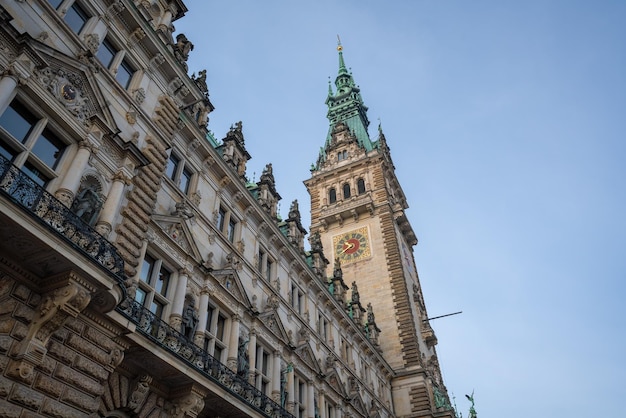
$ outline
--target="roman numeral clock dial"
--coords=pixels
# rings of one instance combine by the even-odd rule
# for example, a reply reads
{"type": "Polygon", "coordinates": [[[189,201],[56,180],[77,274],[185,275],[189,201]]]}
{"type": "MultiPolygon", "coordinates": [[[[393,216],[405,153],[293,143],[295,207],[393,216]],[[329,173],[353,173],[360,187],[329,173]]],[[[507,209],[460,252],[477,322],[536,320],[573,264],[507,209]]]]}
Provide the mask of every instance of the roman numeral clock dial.
{"type": "Polygon", "coordinates": [[[360,228],[360,229],[341,234],[333,237],[333,244],[335,252],[335,257],[340,259],[341,262],[352,262],[371,256],[367,228],[360,228]]]}

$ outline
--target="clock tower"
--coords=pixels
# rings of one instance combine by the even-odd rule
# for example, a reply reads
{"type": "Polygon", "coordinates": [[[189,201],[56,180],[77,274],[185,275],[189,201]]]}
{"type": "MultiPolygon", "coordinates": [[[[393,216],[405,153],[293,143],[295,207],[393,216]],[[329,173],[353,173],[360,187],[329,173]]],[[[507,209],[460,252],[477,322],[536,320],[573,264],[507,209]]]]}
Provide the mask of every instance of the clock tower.
{"type": "Polygon", "coordinates": [[[328,107],[329,130],[316,162],[311,169],[311,178],[304,182],[311,197],[311,235],[318,233],[327,257],[336,261],[328,266],[327,277],[333,276],[333,269],[340,265],[344,282],[357,284],[361,301],[371,303],[376,316],[376,323],[381,330],[379,344],[383,356],[394,370],[392,381],[393,404],[397,417],[454,417],[440,371],[435,348],[437,340],[429,323],[413,255],[413,246],[417,244],[417,239],[405,213],[408,207],[405,195],[396,176],[389,148],[382,130],[379,125],[376,139],[371,139],[368,132],[369,122],[360,90],[345,65],[342,47],[338,44],[339,68],[334,91],[330,83],[326,103],[328,107]]]}

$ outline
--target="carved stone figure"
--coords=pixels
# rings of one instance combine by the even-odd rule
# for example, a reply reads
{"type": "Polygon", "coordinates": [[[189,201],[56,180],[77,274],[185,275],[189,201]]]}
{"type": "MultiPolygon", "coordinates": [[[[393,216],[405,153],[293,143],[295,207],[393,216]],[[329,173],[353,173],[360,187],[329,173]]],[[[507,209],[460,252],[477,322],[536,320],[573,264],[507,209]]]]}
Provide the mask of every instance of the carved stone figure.
{"type": "Polygon", "coordinates": [[[244,341],[240,341],[238,348],[238,357],[237,370],[237,374],[243,377],[247,377],[249,370],[249,361],[248,354],[247,350],[248,340],[244,341]]]}
{"type": "Polygon", "coordinates": [[[182,319],[182,333],[189,339],[193,338],[198,321],[198,317],[195,310],[195,304],[192,298],[187,306],[183,314],[182,319]]]}
{"type": "Polygon", "coordinates": [[[174,45],[174,54],[176,58],[183,67],[187,70],[188,68],[187,62],[189,55],[190,51],[193,51],[194,45],[189,41],[185,35],[181,33],[176,36],[176,42],[174,45]]]}
{"type": "Polygon", "coordinates": [[[352,291],[351,300],[353,304],[358,304],[360,301],[360,296],[358,290],[357,285],[355,281],[353,281],[352,284],[352,291]]]}
{"type": "Polygon", "coordinates": [[[94,224],[97,218],[100,208],[102,205],[102,200],[98,194],[94,185],[89,185],[82,190],[75,199],[72,205],[72,210],[77,216],[90,225],[94,224]]]}

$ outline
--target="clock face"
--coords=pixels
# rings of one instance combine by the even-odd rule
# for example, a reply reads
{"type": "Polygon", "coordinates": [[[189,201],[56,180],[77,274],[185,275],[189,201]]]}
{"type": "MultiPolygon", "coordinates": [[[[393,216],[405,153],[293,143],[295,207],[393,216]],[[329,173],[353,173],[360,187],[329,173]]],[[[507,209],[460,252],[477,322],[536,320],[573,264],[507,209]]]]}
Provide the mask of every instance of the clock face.
{"type": "Polygon", "coordinates": [[[349,262],[358,260],[370,256],[371,252],[370,253],[369,241],[367,233],[367,228],[362,228],[360,229],[336,236],[333,239],[333,243],[335,251],[335,257],[344,262],[349,262]]]}

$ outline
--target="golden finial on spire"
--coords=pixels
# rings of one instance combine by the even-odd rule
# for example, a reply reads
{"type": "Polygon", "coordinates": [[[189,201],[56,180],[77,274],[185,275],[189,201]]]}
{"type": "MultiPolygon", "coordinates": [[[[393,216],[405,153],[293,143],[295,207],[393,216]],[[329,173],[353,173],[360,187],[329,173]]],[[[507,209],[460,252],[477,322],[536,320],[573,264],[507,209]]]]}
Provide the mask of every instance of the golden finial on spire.
{"type": "Polygon", "coordinates": [[[343,48],[342,47],[340,38],[338,34],[337,33],[338,44],[337,49],[338,51],[342,51],[343,48]]]}

